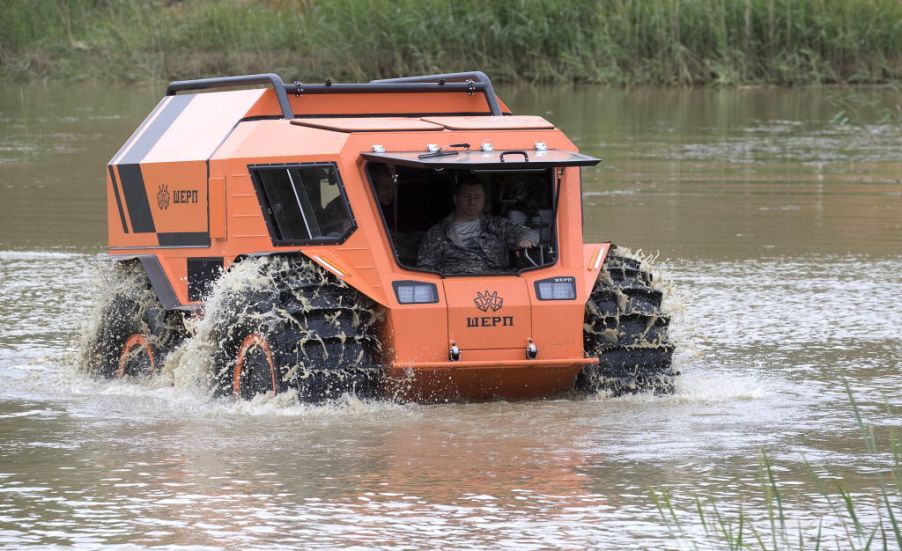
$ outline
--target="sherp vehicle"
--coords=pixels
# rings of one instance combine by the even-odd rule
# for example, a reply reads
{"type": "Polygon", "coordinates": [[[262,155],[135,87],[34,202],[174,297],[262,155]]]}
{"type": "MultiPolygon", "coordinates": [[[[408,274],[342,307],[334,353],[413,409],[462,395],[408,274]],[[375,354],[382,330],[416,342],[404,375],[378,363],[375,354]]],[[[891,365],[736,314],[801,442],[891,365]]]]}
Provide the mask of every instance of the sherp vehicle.
{"type": "Polygon", "coordinates": [[[163,98],[107,166],[109,260],[115,261],[117,278],[102,309],[102,321],[86,347],[94,370],[109,378],[153,374],[187,338],[208,340],[211,385],[220,393],[249,398],[260,392],[296,392],[304,400],[316,401],[346,394],[426,401],[535,398],[568,392],[670,390],[674,380],[667,317],[649,267],[609,243],[583,244],[580,170],[600,160],[580,153],[562,132],[540,116],[512,115],[481,71],[384,80],[356,84],[284,82],[275,74],[171,82],[163,98]],[[423,236],[453,211],[457,186],[477,179],[484,193],[483,215],[530,231],[532,244],[479,273],[461,273],[455,268],[422,265],[423,236]],[[206,329],[195,334],[186,329],[205,317],[206,329]]]}

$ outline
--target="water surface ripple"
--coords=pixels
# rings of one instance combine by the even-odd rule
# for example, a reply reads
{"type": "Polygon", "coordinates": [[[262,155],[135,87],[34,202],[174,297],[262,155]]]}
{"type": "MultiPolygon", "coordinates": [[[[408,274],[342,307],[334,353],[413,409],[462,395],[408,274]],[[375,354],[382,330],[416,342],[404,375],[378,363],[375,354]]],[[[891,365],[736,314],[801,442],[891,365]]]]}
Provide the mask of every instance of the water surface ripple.
{"type": "Polygon", "coordinates": [[[888,434],[900,426],[902,295],[902,127],[884,114],[902,101],[893,90],[804,90],[648,91],[513,89],[501,92],[516,111],[543,114],[568,132],[585,152],[605,157],[600,169],[585,172],[586,237],[659,253],[660,274],[672,291],[669,301],[681,375],[675,395],[424,406],[351,400],[316,408],[262,397],[247,404],[209,398],[205,389],[157,378],[134,384],[92,380],[74,371],[79,327],[87,320],[97,287],[90,264],[104,243],[102,166],[156,99],[157,90],[114,89],[97,102],[89,86],[66,99],[41,89],[0,91],[0,205],[0,374],[6,382],[0,390],[0,548],[121,546],[218,547],[543,548],[716,548],[694,514],[696,496],[732,519],[740,509],[761,531],[767,530],[767,509],[762,488],[761,453],[766,450],[780,484],[787,515],[809,540],[821,523],[831,542],[845,531],[811,474],[850,491],[865,526],[874,526],[881,479],[889,482],[888,434]],[[862,417],[874,427],[879,453],[868,453],[850,407],[844,380],[858,400],[862,417]],[[664,524],[648,490],[668,491],[684,533],[664,524]],[[859,98],[862,107],[852,125],[830,124],[837,107],[859,98]]]}

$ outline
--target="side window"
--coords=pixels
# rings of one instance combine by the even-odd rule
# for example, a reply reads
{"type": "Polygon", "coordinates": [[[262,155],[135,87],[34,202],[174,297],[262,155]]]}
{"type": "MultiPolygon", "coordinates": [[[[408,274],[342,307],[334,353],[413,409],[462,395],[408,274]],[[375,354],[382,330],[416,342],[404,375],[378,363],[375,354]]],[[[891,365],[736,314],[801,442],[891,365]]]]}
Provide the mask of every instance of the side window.
{"type": "Polygon", "coordinates": [[[336,166],[331,163],[323,163],[286,166],[249,166],[274,245],[289,245],[313,243],[332,243],[342,241],[355,227],[336,166]]]}

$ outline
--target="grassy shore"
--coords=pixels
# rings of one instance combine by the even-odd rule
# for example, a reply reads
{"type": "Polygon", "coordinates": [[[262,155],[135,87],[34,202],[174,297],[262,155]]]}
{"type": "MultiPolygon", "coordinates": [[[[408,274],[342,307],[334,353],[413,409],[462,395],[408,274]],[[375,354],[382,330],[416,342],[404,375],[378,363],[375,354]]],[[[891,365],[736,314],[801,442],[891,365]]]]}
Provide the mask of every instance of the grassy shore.
{"type": "Polygon", "coordinates": [[[358,80],[419,73],[482,69],[497,80],[681,85],[763,83],[792,84],[825,83],[883,83],[902,79],[902,1],[890,0],[584,0],[486,2],[482,0],[208,0],[182,1],[94,0],[4,0],[0,16],[0,79],[107,79],[121,81],[150,81],[269,71],[305,81],[358,80]]]}
{"type": "MultiPolygon", "coordinates": [[[[880,491],[854,494],[845,488],[841,478],[830,475],[806,462],[810,482],[802,489],[810,495],[818,496],[831,512],[814,523],[809,513],[806,519],[793,519],[784,506],[784,495],[794,488],[780,481],[775,468],[765,451],[761,450],[760,463],[761,496],[754,501],[760,510],[762,502],[767,514],[749,512],[740,502],[738,509],[709,497],[694,495],[689,506],[680,511],[674,504],[674,497],[665,489],[651,489],[648,496],[659,512],[662,521],[675,540],[697,549],[697,542],[702,542],[705,548],[773,550],[835,549],[840,550],[902,549],[902,445],[892,428],[882,447],[878,442],[873,425],[865,422],[848,382],[844,382],[852,412],[870,459],[882,461],[884,468],[867,476],[880,491]]],[[[887,403],[887,415],[894,416],[891,406],[887,403]]]]}

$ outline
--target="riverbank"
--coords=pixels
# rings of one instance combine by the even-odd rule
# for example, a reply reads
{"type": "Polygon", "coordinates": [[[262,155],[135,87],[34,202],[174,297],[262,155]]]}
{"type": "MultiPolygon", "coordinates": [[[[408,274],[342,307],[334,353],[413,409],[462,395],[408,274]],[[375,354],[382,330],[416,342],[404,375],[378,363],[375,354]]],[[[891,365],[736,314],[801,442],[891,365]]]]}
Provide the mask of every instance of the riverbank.
{"type": "Polygon", "coordinates": [[[296,0],[162,2],[65,0],[38,2],[8,0],[0,14],[0,78],[8,80],[67,80],[158,81],[214,75],[273,71],[306,81],[361,80],[406,74],[482,69],[499,81],[591,82],[612,85],[683,85],[884,83],[902,80],[902,4],[896,0],[821,0],[813,3],[794,0],[633,0],[485,2],[462,0],[451,3],[434,0],[339,0],[328,2],[296,0]]]}

